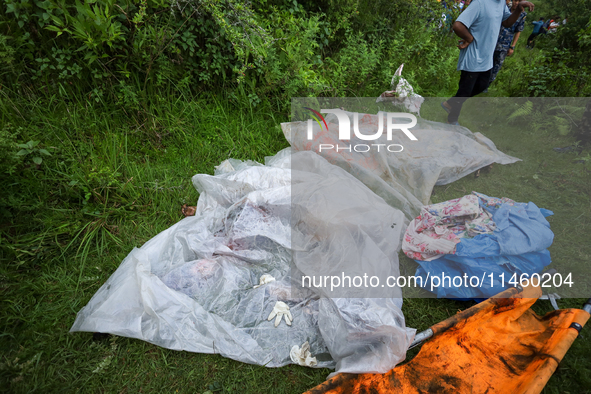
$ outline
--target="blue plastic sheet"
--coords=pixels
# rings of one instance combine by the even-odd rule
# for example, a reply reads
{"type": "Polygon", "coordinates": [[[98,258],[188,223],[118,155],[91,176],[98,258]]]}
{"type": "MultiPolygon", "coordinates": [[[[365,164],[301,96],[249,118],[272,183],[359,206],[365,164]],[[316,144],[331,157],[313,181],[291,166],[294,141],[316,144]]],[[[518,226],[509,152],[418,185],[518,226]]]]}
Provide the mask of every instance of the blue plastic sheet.
{"type": "Polygon", "coordinates": [[[431,261],[415,260],[419,265],[415,275],[422,278],[423,287],[436,294],[438,298],[481,299],[492,297],[508,287],[514,287],[515,282],[520,282],[522,278],[531,278],[533,273],[539,273],[552,262],[547,248],[552,244],[554,235],[546,218],[554,213],[538,207],[533,203],[503,203],[489,206],[489,197],[478,193],[480,206],[491,214],[497,228],[492,234],[482,234],[470,239],[462,239],[456,248],[456,252],[431,261]]]}

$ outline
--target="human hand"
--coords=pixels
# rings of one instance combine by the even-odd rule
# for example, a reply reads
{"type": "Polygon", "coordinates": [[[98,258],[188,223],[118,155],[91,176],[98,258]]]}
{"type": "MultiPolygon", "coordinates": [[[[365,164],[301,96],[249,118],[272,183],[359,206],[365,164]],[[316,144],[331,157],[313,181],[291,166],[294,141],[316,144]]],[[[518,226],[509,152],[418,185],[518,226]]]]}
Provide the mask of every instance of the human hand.
{"type": "Polygon", "coordinates": [[[460,49],[464,49],[468,47],[472,41],[460,40],[459,39],[457,47],[460,49]]]}
{"type": "Polygon", "coordinates": [[[517,7],[519,11],[519,12],[523,12],[525,8],[529,8],[529,10],[530,12],[534,10],[534,4],[528,1],[520,1],[517,7]]]}
{"type": "Polygon", "coordinates": [[[509,49],[507,55],[507,56],[511,56],[514,52],[514,51],[513,49],[509,49]]]}
{"type": "Polygon", "coordinates": [[[276,328],[279,325],[283,317],[285,316],[285,320],[287,325],[291,326],[291,322],[294,320],[289,309],[288,305],[281,301],[277,301],[271,313],[268,318],[268,322],[269,321],[276,317],[275,324],[274,324],[276,328]]]}

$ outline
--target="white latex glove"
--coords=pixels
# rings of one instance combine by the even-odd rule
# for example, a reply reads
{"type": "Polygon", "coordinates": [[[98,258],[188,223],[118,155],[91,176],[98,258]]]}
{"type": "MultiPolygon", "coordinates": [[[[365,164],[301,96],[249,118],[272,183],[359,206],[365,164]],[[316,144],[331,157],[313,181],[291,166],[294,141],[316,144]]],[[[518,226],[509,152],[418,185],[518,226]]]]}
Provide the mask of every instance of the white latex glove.
{"type": "Polygon", "coordinates": [[[275,281],[275,278],[273,277],[269,274],[265,274],[261,276],[259,281],[259,285],[256,285],[252,288],[256,288],[255,289],[265,284],[275,281]]]}
{"type": "Polygon", "coordinates": [[[276,328],[279,325],[283,317],[285,316],[285,320],[287,325],[291,326],[291,323],[293,319],[288,305],[281,301],[277,301],[271,313],[268,318],[269,321],[276,317],[275,324],[274,324],[276,328]]]}
{"type": "Polygon", "coordinates": [[[310,348],[308,341],[307,341],[302,345],[301,349],[296,345],[293,346],[290,352],[290,357],[293,362],[298,364],[304,366],[312,367],[317,365],[317,361],[315,357],[311,357],[310,348]]]}

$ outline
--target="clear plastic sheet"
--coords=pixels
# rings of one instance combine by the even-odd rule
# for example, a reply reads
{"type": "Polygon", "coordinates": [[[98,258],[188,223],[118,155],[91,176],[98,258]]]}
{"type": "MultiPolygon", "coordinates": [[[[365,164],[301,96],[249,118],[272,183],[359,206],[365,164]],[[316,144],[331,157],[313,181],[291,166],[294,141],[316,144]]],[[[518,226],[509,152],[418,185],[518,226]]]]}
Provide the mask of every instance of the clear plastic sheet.
{"type": "MultiPolygon", "coordinates": [[[[298,286],[305,276],[334,275],[395,277],[399,275],[398,251],[408,220],[414,218],[422,205],[427,204],[434,185],[448,183],[493,162],[508,164],[519,160],[499,152],[491,141],[462,127],[421,120],[411,130],[419,139],[410,143],[402,133],[396,133],[392,141],[374,141],[389,144],[404,143],[404,151],[399,153],[381,152],[313,152],[320,143],[339,143],[335,120],[327,115],[328,130],[316,132],[314,141],[305,141],[305,122],[282,123],[283,132],[295,150],[285,150],[266,160],[266,165],[229,159],[219,165],[214,175],[194,175],[193,182],[200,195],[195,216],[185,218],[130,253],[115,272],[79,313],[71,331],[105,332],[144,340],[166,348],[205,353],[216,353],[239,361],[277,368],[292,363],[290,349],[308,342],[310,355],[317,360],[316,367],[336,368],[336,372],[365,373],[385,373],[403,360],[416,331],[405,326],[401,289],[394,287],[383,290],[361,287],[332,289],[325,286],[298,286]],[[268,319],[278,301],[286,303],[293,318],[291,326],[268,319]],[[256,288],[264,274],[271,275],[275,280],[256,288]]],[[[364,115],[359,124],[362,133],[370,134],[377,121],[377,115],[364,115]]]]}
{"type": "MultiPolygon", "coordinates": [[[[328,127],[328,131],[313,122],[313,140],[307,140],[307,122],[293,122],[281,124],[284,135],[296,151],[313,151],[323,156],[331,163],[341,167],[361,181],[390,205],[404,212],[407,218],[411,220],[418,215],[421,207],[429,204],[430,195],[434,186],[448,184],[492,163],[510,164],[520,160],[500,152],[491,140],[480,133],[473,133],[465,127],[430,121],[417,117],[417,125],[410,130],[417,140],[412,142],[403,132],[394,132],[391,140],[387,140],[386,132],[376,141],[363,141],[353,135],[350,141],[338,140],[339,122],[334,114],[329,114],[325,117],[328,127]],[[382,144],[381,148],[374,146],[367,152],[353,152],[343,149],[338,152],[334,149],[320,150],[320,144],[344,147],[357,144],[375,145],[382,144]],[[387,152],[386,145],[399,144],[405,148],[400,152],[387,152]]],[[[359,132],[368,135],[373,135],[378,127],[378,115],[361,114],[358,119],[359,132]]],[[[354,122],[354,113],[345,111],[352,123],[354,122]]],[[[409,119],[402,119],[399,123],[406,123],[409,119]]]]}
{"type": "Polygon", "coordinates": [[[295,288],[292,276],[304,273],[315,274],[322,263],[347,265],[355,262],[365,271],[398,274],[398,252],[406,222],[403,213],[391,207],[351,175],[312,152],[301,152],[291,155],[291,150],[283,150],[262,164],[227,160],[217,167],[215,175],[194,175],[193,182],[200,194],[196,215],[182,220],[130,253],[116,271],[78,314],[71,331],[105,332],[144,340],[166,348],[205,353],[216,353],[239,361],[271,367],[278,367],[292,363],[289,352],[293,346],[309,342],[311,355],[317,359],[317,367],[337,368],[337,372],[386,372],[403,360],[416,330],[406,328],[401,308],[402,301],[399,289],[393,289],[391,298],[329,298],[323,289],[295,288]],[[268,318],[277,301],[286,302],[294,319],[289,327],[284,320],[276,327],[268,318]],[[345,251],[335,239],[334,229],[340,229],[340,234],[349,233],[345,251]],[[374,209],[373,215],[345,214],[363,206],[374,209]],[[271,274],[276,280],[255,288],[263,274],[271,274]],[[297,161],[297,169],[292,169],[292,161],[297,161]],[[326,199],[331,204],[322,204],[319,199],[326,199]],[[355,261],[355,256],[363,256],[361,261],[355,261]],[[391,228],[392,221],[400,225],[391,228]]]}
{"type": "Polygon", "coordinates": [[[408,81],[401,77],[404,64],[401,64],[394,74],[391,81],[391,89],[393,90],[383,92],[376,100],[376,102],[390,102],[395,105],[400,104],[409,111],[420,115],[420,110],[421,106],[424,101],[423,97],[415,93],[413,88],[408,81]]]}

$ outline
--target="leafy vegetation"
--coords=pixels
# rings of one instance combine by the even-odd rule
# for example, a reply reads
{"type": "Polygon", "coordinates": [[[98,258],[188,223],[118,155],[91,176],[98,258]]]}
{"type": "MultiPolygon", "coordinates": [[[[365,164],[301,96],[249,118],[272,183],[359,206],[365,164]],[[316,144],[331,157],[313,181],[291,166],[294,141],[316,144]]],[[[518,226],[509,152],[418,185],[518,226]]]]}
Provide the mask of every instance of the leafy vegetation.
{"type": "Polygon", "coordinates": [[[57,94],[61,97],[88,95],[97,101],[118,100],[127,105],[149,103],[157,93],[189,89],[193,94],[216,86],[233,92],[241,86],[250,93],[255,102],[262,97],[280,96],[365,94],[382,90],[385,78],[404,61],[415,73],[409,78],[423,88],[423,93],[432,95],[440,92],[428,90],[431,85],[440,89],[452,89],[455,51],[450,49],[450,32],[438,30],[439,4],[434,0],[359,3],[354,1],[333,2],[261,1],[252,2],[193,0],[175,2],[98,0],[91,2],[64,0],[5,0],[5,13],[0,19],[0,80],[5,87],[22,94],[57,94]]]}
{"type": "Polygon", "coordinates": [[[515,51],[515,55],[507,58],[499,76],[499,81],[492,84],[500,95],[532,97],[587,97],[591,95],[591,43],[589,39],[591,31],[591,8],[586,0],[577,0],[565,2],[554,0],[535,1],[536,6],[535,11],[527,15],[526,29],[522,33],[515,51]],[[555,33],[542,34],[535,39],[535,47],[532,51],[525,48],[526,41],[533,29],[531,22],[539,19],[541,16],[547,20],[554,19],[561,24],[555,33]],[[562,24],[567,17],[567,25],[562,24]]]}

